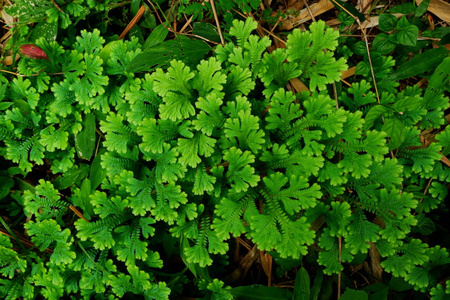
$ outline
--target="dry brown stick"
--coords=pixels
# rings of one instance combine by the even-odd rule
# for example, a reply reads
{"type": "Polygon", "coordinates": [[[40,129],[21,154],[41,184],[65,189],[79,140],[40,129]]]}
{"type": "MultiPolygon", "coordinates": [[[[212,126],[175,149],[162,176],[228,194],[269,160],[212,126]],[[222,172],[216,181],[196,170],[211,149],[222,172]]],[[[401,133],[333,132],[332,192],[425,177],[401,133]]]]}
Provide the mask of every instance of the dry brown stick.
{"type": "Polygon", "coordinates": [[[78,217],[90,223],[90,221],[85,218],[81,212],[76,209],[78,208],[75,208],[71,203],[69,206],[69,209],[73,211],[78,217]]]}
{"type": "MultiPolygon", "coordinates": [[[[41,75],[39,74],[41,73],[27,75],[21,74],[6,70],[0,69],[0,72],[2,72],[10,74],[17,76],[24,77],[33,77],[41,75]]],[[[63,72],[59,72],[55,73],[47,73],[47,75],[62,75],[65,73],[63,72]]]]}
{"type": "Polygon", "coordinates": [[[214,0],[210,0],[211,5],[214,17],[218,31],[221,41],[222,46],[226,45],[225,44],[225,43],[222,32],[220,26],[220,24],[218,18],[217,12],[215,7],[214,0]]]}
{"type": "MultiPolygon", "coordinates": [[[[280,42],[284,44],[286,44],[286,42],[280,38],[270,31],[265,28],[261,26],[260,26],[263,31],[264,31],[271,36],[276,39],[280,42]]],[[[245,18],[246,18],[246,16],[240,12],[235,9],[232,10],[241,16],[245,18]]],[[[255,19],[254,17],[253,19],[255,19]]]]}
{"type": "Polygon", "coordinates": [[[308,5],[306,0],[303,0],[303,2],[306,8],[307,9],[309,14],[310,14],[311,18],[314,22],[316,21],[314,16],[309,6],[310,5],[308,5]]]}
{"type": "MultiPolygon", "coordinates": [[[[193,16],[194,15],[192,15],[183,26],[179,31],[179,33],[182,33],[190,24],[191,22],[192,24],[193,16]]],[[[204,1],[200,4],[203,6],[205,5],[206,1],[204,1]]]]}
{"type": "Polygon", "coordinates": [[[193,19],[193,14],[188,20],[179,31],[179,33],[181,33],[189,26],[193,19]]]}
{"type": "Polygon", "coordinates": [[[118,38],[118,40],[123,39],[128,33],[142,17],[145,12],[145,7],[143,4],[139,9],[135,16],[133,18],[123,31],[118,38]]]}
{"type": "Polygon", "coordinates": [[[158,19],[163,26],[169,31],[174,33],[177,34],[177,32],[176,32],[172,29],[166,26],[162,20],[160,16],[158,11],[154,5],[150,0],[147,0],[147,1],[152,7],[156,14],[158,18],[158,19]]]}
{"type": "Polygon", "coordinates": [[[56,0],[51,0],[52,4],[56,7],[55,8],[59,9],[57,10],[64,14],[67,14],[61,10],[61,9],[55,1],[56,0]]]}
{"type": "MultiPolygon", "coordinates": [[[[18,240],[24,245],[30,248],[35,247],[36,247],[34,243],[16,232],[15,234],[18,240]]],[[[0,234],[2,234],[11,238],[15,238],[12,235],[6,232],[4,232],[1,228],[0,230],[0,234]]],[[[46,248],[44,251],[51,254],[53,253],[53,250],[49,248],[46,248]]]]}

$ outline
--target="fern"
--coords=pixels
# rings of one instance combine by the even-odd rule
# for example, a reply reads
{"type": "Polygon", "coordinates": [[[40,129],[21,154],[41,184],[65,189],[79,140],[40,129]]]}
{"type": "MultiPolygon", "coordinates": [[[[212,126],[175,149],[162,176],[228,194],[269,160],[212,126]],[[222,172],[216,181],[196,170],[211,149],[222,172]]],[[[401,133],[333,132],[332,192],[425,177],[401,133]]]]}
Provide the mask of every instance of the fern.
{"type": "MultiPolygon", "coordinates": [[[[50,59],[39,61],[24,57],[16,69],[23,74],[41,73],[37,78],[25,79],[20,76],[8,82],[0,75],[0,111],[0,150],[6,165],[0,176],[14,179],[14,185],[0,189],[1,202],[14,200],[14,212],[19,215],[21,206],[29,220],[24,225],[35,248],[31,250],[18,249],[6,238],[0,235],[0,295],[7,299],[44,297],[50,299],[67,297],[100,298],[121,298],[139,294],[149,299],[168,299],[170,293],[180,292],[178,281],[187,282],[190,270],[207,296],[230,299],[233,293],[218,278],[218,270],[229,254],[232,236],[252,245],[265,256],[270,254],[282,268],[293,262],[323,265],[324,273],[331,275],[341,272],[348,263],[361,262],[371,251],[380,253],[380,264],[387,273],[403,278],[416,289],[437,297],[446,292],[434,269],[449,263],[447,249],[430,246],[411,236],[426,222],[431,222],[428,213],[445,201],[450,172],[440,161],[449,154],[450,130],[441,128],[444,123],[443,113],[448,107],[448,99],[441,95],[446,87],[448,58],[443,62],[424,93],[416,86],[397,93],[396,82],[384,83],[379,104],[375,99],[370,78],[354,84],[332,99],[326,89],[339,79],[347,61],[336,54],[339,34],[320,22],[313,22],[308,32],[295,31],[287,37],[286,47],[267,52],[271,40],[251,34],[257,27],[256,21],[233,21],[228,44],[218,46],[211,55],[193,66],[179,60],[171,61],[167,69],[158,68],[150,74],[132,73],[128,66],[141,50],[140,39],[106,43],[99,30],[86,31],[62,44],[39,38],[36,42],[50,59]],[[296,78],[309,86],[309,90],[294,94],[284,85],[296,78]],[[420,129],[436,128],[435,142],[423,146],[420,129]],[[173,275],[171,261],[179,257],[185,262],[186,270],[173,275]]],[[[63,25],[86,15],[88,11],[105,12],[109,2],[85,1],[64,4],[62,13],[52,6],[34,0],[36,20],[63,25]]],[[[380,69],[375,79],[387,78],[394,63],[392,57],[374,57],[380,69]]],[[[244,2],[219,3],[222,7],[246,7],[244,2]]],[[[367,56],[356,69],[360,74],[366,74],[367,56]]],[[[5,221],[15,229],[20,227],[9,219],[5,221]]],[[[180,10],[190,5],[183,0],[180,10]]],[[[20,15],[15,4],[10,10],[20,15]]]]}

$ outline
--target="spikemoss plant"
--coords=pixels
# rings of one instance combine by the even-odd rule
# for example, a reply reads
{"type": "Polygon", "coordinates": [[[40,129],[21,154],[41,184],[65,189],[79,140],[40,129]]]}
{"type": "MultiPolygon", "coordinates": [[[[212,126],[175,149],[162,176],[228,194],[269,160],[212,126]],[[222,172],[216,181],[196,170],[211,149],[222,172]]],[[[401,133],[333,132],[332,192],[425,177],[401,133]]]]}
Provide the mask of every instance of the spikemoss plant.
{"type": "Polygon", "coordinates": [[[0,74],[0,122],[1,152],[10,168],[1,170],[3,178],[15,178],[15,183],[1,183],[11,194],[1,194],[10,206],[10,213],[27,217],[24,227],[35,248],[14,247],[10,238],[0,235],[0,296],[7,299],[34,299],[38,294],[52,300],[71,295],[76,298],[116,299],[128,294],[142,295],[147,299],[169,299],[170,288],[157,277],[173,252],[166,242],[177,240],[176,250],[192,273],[202,279],[198,287],[226,299],[233,297],[221,281],[210,277],[207,269],[215,262],[223,261],[229,249],[230,237],[246,236],[261,250],[275,251],[281,258],[299,259],[318,251],[317,263],[330,275],[339,273],[347,263],[368,254],[369,249],[380,252],[382,269],[395,276],[403,278],[416,289],[436,295],[444,293],[435,269],[450,262],[447,250],[438,246],[432,247],[409,234],[413,230],[418,230],[427,213],[438,207],[446,196],[445,184],[450,181],[450,169],[440,162],[441,156],[450,154],[450,128],[443,129],[427,148],[421,144],[419,127],[439,129],[444,123],[443,111],[449,104],[442,91],[448,86],[449,58],[445,59],[431,78],[427,89],[409,88],[397,93],[384,92],[378,104],[369,83],[362,81],[345,90],[337,101],[328,94],[327,85],[339,80],[341,72],[347,68],[345,58],[335,59],[338,33],[321,22],[313,23],[307,32],[295,30],[287,38],[286,48],[267,53],[271,41],[251,34],[257,25],[253,20],[235,21],[230,33],[236,41],[216,48],[212,56],[191,67],[180,61],[172,61],[167,70],[158,69],[151,74],[135,74],[126,71],[126,65],[141,51],[137,40],[116,42],[108,48],[109,55],[100,55],[105,42],[97,30],[90,32],[83,31],[72,48],[64,48],[56,43],[39,39],[36,44],[46,52],[49,60],[22,59],[17,70],[23,74],[40,73],[36,76],[8,80],[0,74]],[[284,87],[293,78],[298,78],[309,85],[310,91],[295,94],[284,87]],[[37,170],[46,171],[34,187],[20,178],[36,178],[37,170]]]}

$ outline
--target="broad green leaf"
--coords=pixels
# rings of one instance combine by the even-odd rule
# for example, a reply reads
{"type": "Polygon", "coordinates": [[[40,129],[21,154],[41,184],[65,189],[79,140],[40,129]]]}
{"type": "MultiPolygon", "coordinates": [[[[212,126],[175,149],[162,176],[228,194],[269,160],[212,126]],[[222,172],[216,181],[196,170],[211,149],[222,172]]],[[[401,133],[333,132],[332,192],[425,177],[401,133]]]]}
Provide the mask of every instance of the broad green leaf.
{"type": "Polygon", "coordinates": [[[429,218],[425,217],[425,215],[423,214],[421,214],[417,216],[417,224],[413,229],[414,232],[421,232],[419,233],[425,236],[432,234],[436,229],[436,226],[433,221],[429,218]]]}
{"type": "Polygon", "coordinates": [[[89,178],[91,183],[91,189],[94,190],[101,184],[103,180],[106,176],[106,170],[102,167],[101,162],[101,156],[104,152],[105,154],[105,149],[102,149],[97,155],[92,162],[89,174],[89,178]]]}
{"type": "MultiPolygon", "coordinates": [[[[407,46],[414,46],[417,44],[417,40],[419,32],[419,30],[417,26],[411,24],[409,25],[401,28],[397,33],[397,41],[401,44],[407,46]]],[[[399,27],[400,21],[397,25],[397,29],[399,27]]]]}
{"type": "Polygon", "coordinates": [[[385,33],[381,33],[377,34],[372,44],[373,50],[378,52],[381,54],[387,54],[394,50],[396,46],[396,44],[391,42],[388,38],[388,35],[385,33]]]}
{"type": "Polygon", "coordinates": [[[63,175],[55,179],[53,183],[56,189],[65,189],[79,182],[88,175],[90,167],[89,165],[85,164],[80,164],[80,166],[74,168],[63,175]]]}
{"type": "Polygon", "coordinates": [[[134,58],[128,65],[126,71],[135,73],[142,71],[149,71],[157,67],[162,67],[168,65],[173,59],[180,60],[189,65],[195,65],[210,51],[210,47],[205,42],[197,40],[193,40],[185,38],[180,38],[173,40],[165,41],[145,50],[134,58]]]}
{"type": "Polygon", "coordinates": [[[289,290],[272,287],[270,287],[259,285],[252,285],[248,286],[242,286],[236,287],[230,290],[230,293],[234,296],[236,300],[284,300],[291,299],[292,294],[289,290]]]}
{"type": "Polygon", "coordinates": [[[416,8],[414,4],[415,3],[409,2],[407,3],[405,3],[395,6],[389,10],[390,13],[394,13],[409,14],[414,12],[416,8]]]}
{"type": "Polygon", "coordinates": [[[95,115],[92,113],[86,116],[83,122],[83,128],[80,132],[75,135],[75,145],[79,158],[90,160],[94,151],[95,147],[95,142],[96,136],[95,134],[96,130],[95,115]]]}
{"type": "Polygon", "coordinates": [[[333,1],[337,3],[340,5],[336,5],[335,3],[335,7],[342,13],[342,12],[346,14],[350,13],[353,16],[351,17],[356,17],[362,22],[366,21],[365,20],[365,15],[359,12],[355,7],[355,6],[348,2],[346,2],[339,0],[335,0],[333,1]]]}
{"type": "Polygon", "coordinates": [[[217,27],[209,23],[205,22],[197,22],[193,23],[193,29],[192,33],[198,36],[203,37],[211,41],[213,41],[219,43],[220,41],[220,36],[219,36],[217,31],[217,27]]]}
{"type": "Polygon", "coordinates": [[[7,176],[0,176],[0,200],[2,199],[9,194],[10,190],[14,185],[14,180],[7,176]]]}
{"type": "MultiPolygon", "coordinates": [[[[444,87],[448,87],[450,75],[450,57],[445,57],[444,55],[445,59],[441,57],[443,61],[439,61],[435,71],[429,80],[429,83],[424,95],[424,100],[427,105],[430,102],[436,97],[437,97],[444,87]]],[[[444,48],[437,48],[442,50],[448,56],[448,51],[444,48]]],[[[438,49],[431,49],[436,50],[438,49]]]]}
{"type": "Polygon", "coordinates": [[[407,283],[403,278],[393,276],[390,281],[389,283],[389,287],[393,290],[397,292],[401,292],[409,290],[413,288],[411,284],[407,283]]]}
{"type": "Polygon", "coordinates": [[[381,82],[379,84],[386,82],[400,80],[412,77],[434,69],[447,57],[449,51],[442,47],[441,48],[431,49],[424,52],[415,56],[406,62],[401,65],[400,67],[381,82]]]}
{"type": "Polygon", "coordinates": [[[362,300],[368,300],[369,298],[367,293],[363,291],[359,290],[355,290],[348,288],[347,288],[340,298],[340,300],[357,300],[355,299],[362,300]]]}
{"type": "Polygon", "coordinates": [[[93,216],[94,212],[92,204],[89,197],[91,193],[91,183],[89,179],[85,178],[82,183],[80,189],[80,195],[79,195],[81,199],[80,207],[83,211],[85,217],[90,220],[91,216],[93,216]]]}
{"type": "Polygon", "coordinates": [[[415,14],[416,17],[419,17],[423,15],[427,10],[429,6],[430,2],[430,0],[425,0],[421,2],[415,10],[414,14],[415,14]]]}
{"type": "Polygon", "coordinates": [[[303,266],[297,273],[296,276],[294,285],[293,296],[293,300],[310,300],[310,277],[307,271],[303,266]]]}
{"type": "Polygon", "coordinates": [[[48,42],[55,41],[58,31],[58,22],[53,22],[53,23],[45,21],[43,21],[34,26],[34,27],[29,38],[29,41],[35,41],[42,37],[48,42]]]}
{"type": "Polygon", "coordinates": [[[368,129],[372,127],[377,119],[382,115],[390,110],[390,108],[386,106],[381,105],[377,105],[373,107],[372,107],[367,114],[365,120],[364,129],[368,129]]]}
{"type": "Polygon", "coordinates": [[[381,31],[386,32],[393,30],[398,22],[397,17],[391,14],[384,13],[379,15],[379,27],[381,31]]]}
{"type": "Polygon", "coordinates": [[[382,128],[383,131],[385,131],[390,139],[388,146],[390,150],[396,149],[397,147],[401,145],[404,140],[406,136],[406,132],[407,128],[405,126],[402,121],[395,117],[391,117],[393,118],[387,118],[386,117],[384,126],[382,128]]]}
{"type": "Polygon", "coordinates": [[[162,23],[155,28],[147,39],[142,47],[143,50],[146,50],[155,46],[162,43],[165,39],[167,36],[169,32],[165,26],[162,23]]]}
{"type": "MultiPolygon", "coordinates": [[[[446,44],[450,44],[450,33],[447,34],[441,38],[440,43],[439,41],[439,45],[441,45],[445,46],[446,44]]],[[[448,28],[447,26],[446,28],[448,28]]]]}
{"type": "Polygon", "coordinates": [[[321,290],[323,278],[323,272],[320,268],[317,272],[313,285],[311,289],[311,293],[310,300],[317,300],[320,294],[321,294],[321,290]]]}

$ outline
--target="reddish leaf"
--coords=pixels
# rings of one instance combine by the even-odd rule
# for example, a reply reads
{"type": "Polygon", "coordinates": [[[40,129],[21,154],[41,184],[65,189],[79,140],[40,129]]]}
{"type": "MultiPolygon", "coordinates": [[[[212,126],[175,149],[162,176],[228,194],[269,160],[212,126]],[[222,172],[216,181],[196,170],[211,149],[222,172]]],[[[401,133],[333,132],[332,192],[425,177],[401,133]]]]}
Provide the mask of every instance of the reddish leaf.
{"type": "Polygon", "coordinates": [[[49,60],[45,52],[39,47],[35,45],[31,44],[24,44],[26,45],[21,45],[19,49],[21,54],[25,56],[26,57],[34,59],[44,59],[49,60]]]}

